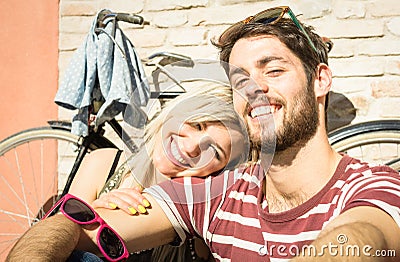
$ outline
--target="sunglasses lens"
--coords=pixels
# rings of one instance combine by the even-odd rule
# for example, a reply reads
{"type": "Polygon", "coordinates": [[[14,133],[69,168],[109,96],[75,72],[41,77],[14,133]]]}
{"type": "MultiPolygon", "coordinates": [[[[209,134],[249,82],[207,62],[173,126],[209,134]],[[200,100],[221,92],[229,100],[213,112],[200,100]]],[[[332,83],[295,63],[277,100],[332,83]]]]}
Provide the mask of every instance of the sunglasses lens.
{"type": "Polygon", "coordinates": [[[113,231],[106,227],[104,227],[99,236],[99,242],[101,247],[104,251],[110,258],[115,259],[120,257],[123,256],[124,252],[124,247],[122,241],[118,237],[113,231]]]}
{"type": "Polygon", "coordinates": [[[279,8],[277,9],[275,9],[267,10],[257,15],[252,19],[254,23],[259,23],[266,24],[273,23],[279,19],[282,15],[283,10],[279,8]]]}
{"type": "Polygon", "coordinates": [[[88,222],[95,219],[95,215],[91,209],[88,206],[81,202],[75,199],[70,199],[65,202],[64,207],[64,211],[71,217],[76,220],[80,222],[88,222]]]}

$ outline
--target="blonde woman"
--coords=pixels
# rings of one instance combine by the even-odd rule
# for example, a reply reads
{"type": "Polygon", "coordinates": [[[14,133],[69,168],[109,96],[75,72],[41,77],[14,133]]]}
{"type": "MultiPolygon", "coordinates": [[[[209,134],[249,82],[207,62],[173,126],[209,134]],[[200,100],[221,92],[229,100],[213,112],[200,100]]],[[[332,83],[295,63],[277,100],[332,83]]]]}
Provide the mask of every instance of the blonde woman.
{"type": "MultiPolygon", "coordinates": [[[[95,151],[86,159],[78,173],[71,187],[70,192],[97,207],[113,209],[119,208],[132,215],[137,215],[145,212],[152,205],[140,193],[142,187],[147,187],[164,180],[182,176],[194,176],[203,177],[211,175],[217,175],[226,168],[232,168],[241,163],[247,162],[249,154],[249,144],[246,129],[233,107],[232,100],[232,88],[221,84],[208,84],[199,86],[172,100],[150,121],[145,130],[144,145],[138,153],[120,166],[108,182],[104,185],[111,166],[115,165],[115,158],[117,151],[113,149],[103,149],[95,151]]],[[[175,257],[185,256],[185,248],[177,249],[165,247],[161,249],[156,249],[159,257],[175,257]]]]}
{"type": "MultiPolygon", "coordinates": [[[[198,86],[170,101],[146,126],[144,138],[144,144],[139,152],[127,160],[114,174],[111,180],[104,186],[105,180],[114,162],[117,150],[111,149],[103,149],[94,151],[82,165],[69,192],[77,195],[91,203],[103,193],[115,188],[131,188],[137,186],[147,187],[170,178],[184,176],[197,176],[201,177],[217,174],[227,168],[231,168],[248,160],[249,144],[246,129],[240,118],[234,110],[232,102],[232,91],[230,87],[220,84],[208,84],[198,86]],[[93,170],[100,170],[94,173],[93,170]]],[[[94,203],[94,207],[116,208],[112,203],[117,204],[119,208],[128,207],[119,201],[112,202],[113,198],[109,195],[102,197],[94,203]],[[106,198],[110,202],[105,203],[106,198]]],[[[144,208],[134,205],[123,209],[129,213],[134,213],[134,209],[139,212],[144,208]]]]}

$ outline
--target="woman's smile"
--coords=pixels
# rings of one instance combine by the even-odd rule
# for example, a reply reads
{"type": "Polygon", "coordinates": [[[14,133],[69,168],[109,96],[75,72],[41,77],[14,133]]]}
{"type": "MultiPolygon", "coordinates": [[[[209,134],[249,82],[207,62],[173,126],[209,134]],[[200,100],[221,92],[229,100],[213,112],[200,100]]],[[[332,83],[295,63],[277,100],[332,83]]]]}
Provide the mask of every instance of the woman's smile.
{"type": "Polygon", "coordinates": [[[180,149],[178,143],[178,137],[174,135],[171,135],[169,144],[167,144],[166,152],[169,157],[169,158],[175,165],[180,166],[187,168],[193,167],[191,163],[190,158],[183,154],[180,149]]]}

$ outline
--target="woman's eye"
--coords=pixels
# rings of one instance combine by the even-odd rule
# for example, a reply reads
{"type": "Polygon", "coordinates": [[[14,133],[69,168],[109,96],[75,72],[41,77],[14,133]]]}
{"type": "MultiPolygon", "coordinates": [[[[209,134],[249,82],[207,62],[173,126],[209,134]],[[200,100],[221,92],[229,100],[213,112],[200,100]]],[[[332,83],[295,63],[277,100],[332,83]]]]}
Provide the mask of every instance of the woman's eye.
{"type": "Polygon", "coordinates": [[[215,156],[217,160],[221,160],[220,155],[218,151],[215,146],[216,145],[212,145],[211,143],[210,147],[214,150],[215,156]]]}
{"type": "Polygon", "coordinates": [[[199,131],[203,131],[205,128],[205,124],[203,123],[194,123],[193,122],[192,127],[199,131]]]}

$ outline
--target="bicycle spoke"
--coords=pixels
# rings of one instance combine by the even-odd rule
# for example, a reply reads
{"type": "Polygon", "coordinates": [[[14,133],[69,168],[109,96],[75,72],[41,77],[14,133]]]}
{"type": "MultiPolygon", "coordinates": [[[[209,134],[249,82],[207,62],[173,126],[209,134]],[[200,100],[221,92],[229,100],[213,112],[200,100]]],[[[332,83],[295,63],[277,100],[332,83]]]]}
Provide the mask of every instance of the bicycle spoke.
{"type": "MultiPolygon", "coordinates": [[[[14,188],[3,175],[0,175],[1,179],[5,184],[12,194],[18,201],[21,205],[26,206],[26,201],[23,200],[18,193],[19,192],[16,192],[14,188]]],[[[7,198],[4,200],[8,202],[5,203],[13,203],[10,198],[3,194],[3,189],[0,193],[2,198],[7,198]]],[[[18,171],[15,175],[20,178],[21,176],[20,169],[18,161],[17,162],[17,171],[18,171]]],[[[4,157],[4,158],[11,168],[11,166],[12,166],[10,162],[7,158],[4,157]]],[[[13,204],[18,204],[16,203],[15,203],[13,204]]]]}
{"type": "MultiPolygon", "coordinates": [[[[25,216],[18,213],[6,211],[4,210],[0,210],[0,214],[1,213],[5,214],[14,220],[16,220],[16,218],[21,218],[26,219],[32,222],[30,223],[29,223],[28,227],[30,227],[31,226],[33,222],[38,221],[38,219],[37,218],[33,219],[31,219],[31,216],[25,216]]],[[[2,234],[1,232],[0,234],[2,234]]]]}
{"type": "MultiPolygon", "coordinates": [[[[18,169],[19,179],[19,180],[21,187],[22,194],[24,206],[25,206],[27,216],[29,217],[29,208],[27,204],[27,201],[26,196],[24,183],[23,178],[23,174],[22,174],[20,165],[18,155],[16,149],[15,151],[15,156],[18,169]]],[[[30,153],[29,142],[28,144],[28,150],[30,153]]],[[[28,225],[29,227],[29,224],[28,225]]]]}

